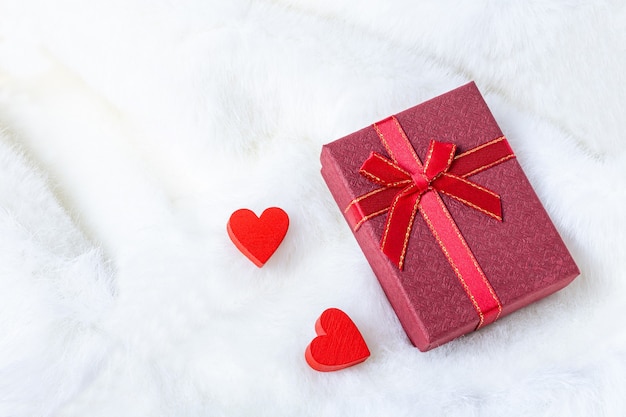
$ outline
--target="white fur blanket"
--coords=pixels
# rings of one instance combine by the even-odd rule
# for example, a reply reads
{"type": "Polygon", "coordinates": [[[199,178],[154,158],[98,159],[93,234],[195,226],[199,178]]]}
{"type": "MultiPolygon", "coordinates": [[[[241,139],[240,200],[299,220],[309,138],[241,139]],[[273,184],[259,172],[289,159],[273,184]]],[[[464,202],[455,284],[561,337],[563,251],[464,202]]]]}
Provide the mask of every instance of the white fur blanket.
{"type": "Polygon", "coordinates": [[[626,334],[622,320],[626,306],[626,8],[616,0],[451,1],[205,0],[162,1],[128,0],[69,1],[0,0],[0,411],[0,416],[626,416],[626,334]],[[472,334],[424,354],[411,346],[318,172],[321,145],[471,80],[475,80],[583,273],[566,289],[472,334]],[[306,366],[303,351],[314,335],[314,321],[327,306],[345,310],[361,329],[373,355],[363,364],[339,372],[319,373],[306,366]],[[244,206],[258,212],[272,205],[287,210],[292,222],[285,242],[261,270],[241,255],[229,240],[224,227],[231,212],[244,206]]]}

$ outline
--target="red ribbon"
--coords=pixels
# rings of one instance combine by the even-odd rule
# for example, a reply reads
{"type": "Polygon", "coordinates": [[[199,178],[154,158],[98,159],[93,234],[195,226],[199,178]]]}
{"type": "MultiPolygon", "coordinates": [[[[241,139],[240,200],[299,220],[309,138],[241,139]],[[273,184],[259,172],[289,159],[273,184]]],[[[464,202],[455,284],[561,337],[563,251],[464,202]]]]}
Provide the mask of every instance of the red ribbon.
{"type": "Polygon", "coordinates": [[[373,125],[391,159],[373,151],[360,169],[361,174],[381,187],[354,199],[345,210],[346,217],[355,231],[366,221],[384,213],[388,213],[380,248],[399,269],[403,268],[409,238],[417,211],[421,214],[473,304],[479,316],[478,328],[496,320],[502,311],[501,303],[440,197],[440,192],[502,222],[500,196],[466,178],[515,157],[505,137],[500,137],[455,156],[457,145],[431,140],[426,161],[423,165],[396,118],[393,116],[373,125]]]}

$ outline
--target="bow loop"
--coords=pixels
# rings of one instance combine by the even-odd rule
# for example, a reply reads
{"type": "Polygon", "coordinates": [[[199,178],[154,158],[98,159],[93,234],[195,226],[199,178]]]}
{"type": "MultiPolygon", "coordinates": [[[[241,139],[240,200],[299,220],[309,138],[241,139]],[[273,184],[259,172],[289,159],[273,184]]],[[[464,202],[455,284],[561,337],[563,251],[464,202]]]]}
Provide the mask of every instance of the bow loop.
{"type": "Polygon", "coordinates": [[[359,172],[364,176],[374,183],[388,187],[399,187],[408,184],[411,179],[411,175],[393,161],[376,152],[371,152],[370,155],[362,165],[359,172]]]}
{"type": "Polygon", "coordinates": [[[456,151],[456,145],[451,143],[445,143],[434,140],[430,140],[428,155],[425,162],[423,171],[427,178],[432,181],[442,174],[448,171],[454,159],[456,151]]]}

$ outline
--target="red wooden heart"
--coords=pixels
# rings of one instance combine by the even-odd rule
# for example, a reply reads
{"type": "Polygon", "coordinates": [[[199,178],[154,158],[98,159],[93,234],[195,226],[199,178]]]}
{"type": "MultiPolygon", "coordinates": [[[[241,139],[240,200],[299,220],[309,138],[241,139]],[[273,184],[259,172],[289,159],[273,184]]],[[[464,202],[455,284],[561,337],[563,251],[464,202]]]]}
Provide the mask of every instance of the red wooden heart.
{"type": "Polygon", "coordinates": [[[229,236],[237,248],[257,266],[262,267],[277,249],[286,235],[289,225],[289,219],[287,214],[281,209],[277,207],[272,207],[267,209],[258,218],[252,210],[244,209],[239,209],[232,214],[227,224],[227,230],[229,236]]]}
{"type": "Polygon", "coordinates": [[[319,336],[313,339],[306,349],[305,356],[307,362],[313,369],[325,372],[343,369],[355,365],[364,361],[370,356],[370,352],[359,330],[347,314],[336,308],[329,308],[323,312],[317,321],[315,327],[316,332],[319,336]]]}

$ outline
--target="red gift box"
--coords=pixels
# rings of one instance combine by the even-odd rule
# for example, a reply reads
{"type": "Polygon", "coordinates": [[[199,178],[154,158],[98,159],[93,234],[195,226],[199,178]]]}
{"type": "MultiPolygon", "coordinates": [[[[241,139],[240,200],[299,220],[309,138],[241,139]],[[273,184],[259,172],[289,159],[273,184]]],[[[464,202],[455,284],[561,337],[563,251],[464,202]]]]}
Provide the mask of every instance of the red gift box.
{"type": "Polygon", "coordinates": [[[580,273],[577,267],[516,159],[506,140],[474,83],[470,83],[400,113],[324,146],[321,154],[322,174],[334,198],[354,232],[356,238],[412,343],[423,352],[490,323],[528,304],[563,288],[580,273]]]}

